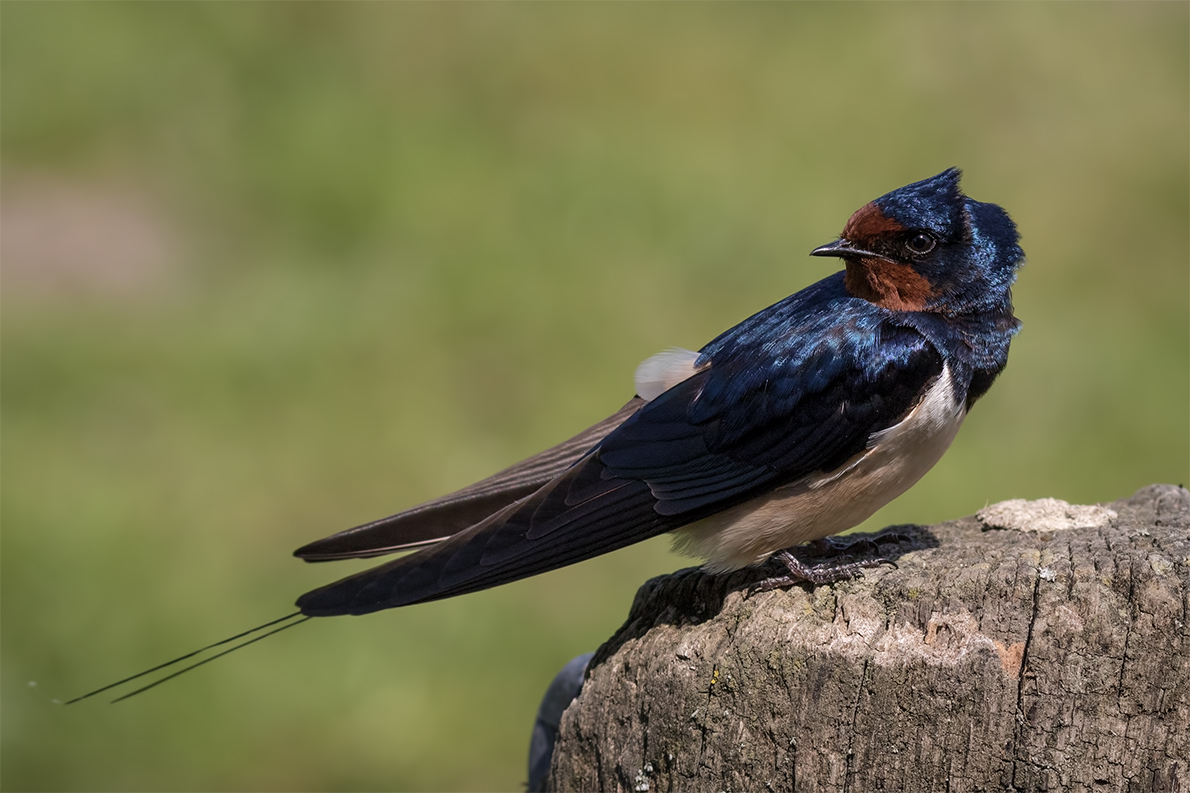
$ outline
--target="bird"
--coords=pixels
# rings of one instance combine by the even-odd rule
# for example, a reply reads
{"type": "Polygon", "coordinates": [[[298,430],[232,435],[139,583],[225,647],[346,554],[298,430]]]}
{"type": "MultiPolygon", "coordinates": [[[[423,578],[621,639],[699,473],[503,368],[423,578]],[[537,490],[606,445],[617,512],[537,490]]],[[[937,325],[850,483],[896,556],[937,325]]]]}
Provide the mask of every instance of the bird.
{"type": "Polygon", "coordinates": [[[369,613],[472,593],[577,563],[668,532],[679,550],[703,559],[707,570],[719,574],[776,560],[785,571],[770,582],[823,584],[850,577],[874,562],[806,564],[796,550],[854,527],[912,486],[944,456],[968,413],[1006,367],[1011,342],[1022,325],[1013,313],[1012,288],[1024,259],[1015,223],[1001,206],[972,200],[960,190],[961,170],[951,168],[868,201],[850,216],[837,240],[810,250],[810,256],[839,258],[845,268],[763,309],[695,351],[673,348],[647,359],[635,371],[635,393],[619,411],[571,438],[459,491],[304,545],[294,555],[310,563],[407,553],[299,596],[295,613],[260,628],[287,620],[369,613]]]}

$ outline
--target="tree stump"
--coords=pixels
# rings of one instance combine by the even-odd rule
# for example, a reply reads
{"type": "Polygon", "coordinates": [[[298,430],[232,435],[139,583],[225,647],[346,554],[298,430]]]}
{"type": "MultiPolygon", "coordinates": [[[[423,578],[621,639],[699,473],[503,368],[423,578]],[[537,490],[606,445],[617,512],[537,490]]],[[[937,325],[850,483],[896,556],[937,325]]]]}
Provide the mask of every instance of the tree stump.
{"type": "Polygon", "coordinates": [[[851,581],[750,594],[747,587],[773,571],[755,568],[717,577],[693,568],[648,581],[639,591],[625,625],[595,654],[583,690],[564,715],[549,778],[551,789],[619,791],[940,791],[1071,790],[1190,791],[1190,494],[1182,487],[1155,484],[1127,499],[1100,507],[1077,507],[1053,500],[999,503],[965,519],[927,527],[895,526],[905,538],[880,548],[899,565],[876,568],[851,581]]]}

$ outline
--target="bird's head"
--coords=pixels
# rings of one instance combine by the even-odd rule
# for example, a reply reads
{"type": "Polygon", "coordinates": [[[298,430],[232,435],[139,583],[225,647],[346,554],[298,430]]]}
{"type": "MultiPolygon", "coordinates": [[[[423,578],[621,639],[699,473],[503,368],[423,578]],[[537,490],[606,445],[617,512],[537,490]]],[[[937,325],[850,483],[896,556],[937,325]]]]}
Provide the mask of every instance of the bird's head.
{"type": "Polygon", "coordinates": [[[811,255],[841,257],[846,263],[845,286],[851,294],[891,310],[939,312],[953,314],[983,311],[1001,306],[1010,299],[1009,291],[1023,257],[1014,223],[1001,207],[968,199],[959,189],[960,170],[951,168],[929,179],[907,185],[866,204],[852,215],[838,240],[813,250],[811,255]]]}

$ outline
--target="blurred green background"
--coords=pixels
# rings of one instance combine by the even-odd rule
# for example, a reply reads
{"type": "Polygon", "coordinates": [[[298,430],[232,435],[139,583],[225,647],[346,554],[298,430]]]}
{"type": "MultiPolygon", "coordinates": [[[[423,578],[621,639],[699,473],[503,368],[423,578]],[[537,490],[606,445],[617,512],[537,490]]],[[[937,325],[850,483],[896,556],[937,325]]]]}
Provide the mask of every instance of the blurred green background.
{"type": "Polygon", "coordinates": [[[883,192],[958,164],[973,198],[1003,204],[1018,222],[1029,259],[1015,293],[1023,328],[1008,368],[934,472],[866,525],[941,521],[1014,497],[1109,501],[1149,483],[1190,481],[1189,6],[1175,3],[1083,4],[3,4],[0,36],[3,186],[3,756],[4,790],[516,790],[522,782],[534,708],[555,670],[614,631],[643,580],[688,564],[661,539],[493,592],[356,619],[315,621],[124,704],[50,704],[288,611],[294,596],[362,565],[307,566],[288,556],[299,544],[460,487],[603,418],[631,395],[634,365],[669,345],[698,348],[723,329],[838,267],[805,254],[835,237],[852,211],[883,192]]]}

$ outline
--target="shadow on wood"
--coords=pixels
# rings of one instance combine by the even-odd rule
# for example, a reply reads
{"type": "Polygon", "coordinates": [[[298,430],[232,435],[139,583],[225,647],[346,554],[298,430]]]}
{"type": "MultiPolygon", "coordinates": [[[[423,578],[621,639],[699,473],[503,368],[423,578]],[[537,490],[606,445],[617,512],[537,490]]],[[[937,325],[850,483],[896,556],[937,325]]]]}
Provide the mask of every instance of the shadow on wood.
{"type": "Polygon", "coordinates": [[[716,577],[691,568],[644,584],[625,624],[595,655],[582,693],[564,714],[550,776],[551,790],[690,790],[840,791],[845,790],[1190,790],[1190,493],[1181,487],[1153,485],[1124,500],[1100,507],[1077,507],[1053,500],[999,503],[972,517],[930,527],[896,527],[915,541],[892,549],[899,566],[870,569],[863,578],[837,584],[748,594],[748,585],[771,571],[753,569],[716,577]]]}

